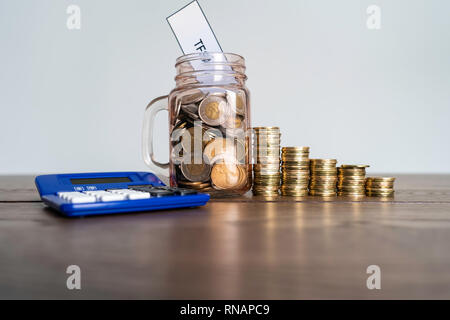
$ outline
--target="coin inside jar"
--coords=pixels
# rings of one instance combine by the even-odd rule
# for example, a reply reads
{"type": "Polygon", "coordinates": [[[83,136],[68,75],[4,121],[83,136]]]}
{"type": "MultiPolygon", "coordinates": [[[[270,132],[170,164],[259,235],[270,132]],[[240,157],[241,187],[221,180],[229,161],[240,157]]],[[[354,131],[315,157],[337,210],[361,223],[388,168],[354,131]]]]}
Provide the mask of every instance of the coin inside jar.
{"type": "Polygon", "coordinates": [[[199,119],[198,112],[198,106],[195,104],[189,104],[187,105],[182,105],[181,108],[183,112],[193,119],[199,119]]]}
{"type": "Polygon", "coordinates": [[[242,128],[243,124],[242,119],[240,116],[235,116],[235,115],[230,113],[230,114],[225,120],[223,126],[228,129],[233,129],[242,128]]]}
{"type": "Polygon", "coordinates": [[[241,174],[243,171],[239,170],[238,165],[233,163],[227,162],[220,162],[213,165],[211,172],[211,176],[212,186],[216,189],[222,190],[225,189],[232,189],[242,184],[241,174]]]}
{"type": "Polygon", "coordinates": [[[245,99],[243,95],[239,93],[237,93],[233,91],[229,91],[226,96],[230,106],[232,110],[236,113],[240,115],[244,115],[245,113],[245,99]]]}
{"type": "Polygon", "coordinates": [[[223,124],[226,119],[227,104],[226,100],[221,97],[213,95],[209,95],[201,102],[199,106],[198,113],[202,121],[209,125],[213,126],[217,126],[223,124]]]}
{"type": "Polygon", "coordinates": [[[245,101],[243,96],[239,94],[238,94],[236,98],[236,113],[241,114],[239,115],[244,115],[245,111],[245,101]]]}
{"type": "Polygon", "coordinates": [[[205,93],[198,89],[193,90],[189,91],[181,97],[181,104],[191,104],[196,103],[202,100],[206,95],[205,93]]]}
{"type": "MultiPolygon", "coordinates": [[[[231,139],[223,138],[216,138],[214,139],[213,139],[205,146],[204,150],[204,154],[209,160],[210,164],[212,161],[217,155],[223,154],[227,154],[236,155],[236,149],[234,143],[231,139]]],[[[244,156],[245,154],[245,146],[244,148],[244,156]]]]}
{"type": "Polygon", "coordinates": [[[200,126],[194,126],[187,129],[182,133],[181,140],[181,144],[184,150],[190,152],[200,152],[203,150],[203,146],[204,142],[203,139],[204,133],[204,129],[200,126]]]}
{"type": "Polygon", "coordinates": [[[240,188],[246,185],[248,181],[248,175],[246,170],[246,166],[240,165],[238,168],[240,172],[240,178],[238,183],[236,187],[236,188],[240,188]]]}
{"type": "Polygon", "coordinates": [[[198,164],[191,162],[193,163],[187,163],[183,161],[181,164],[180,168],[183,175],[186,179],[187,180],[194,182],[204,182],[209,180],[210,179],[211,171],[211,166],[205,163],[198,164]]]}

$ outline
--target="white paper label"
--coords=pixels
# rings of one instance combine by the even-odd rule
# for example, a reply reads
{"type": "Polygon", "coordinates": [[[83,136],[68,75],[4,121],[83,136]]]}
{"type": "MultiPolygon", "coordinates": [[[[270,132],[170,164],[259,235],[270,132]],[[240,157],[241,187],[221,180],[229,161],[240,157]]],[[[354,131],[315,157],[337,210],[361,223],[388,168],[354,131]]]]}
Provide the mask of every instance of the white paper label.
{"type": "Polygon", "coordinates": [[[183,54],[195,53],[208,51],[211,52],[222,52],[222,49],[216,38],[206,17],[197,1],[192,1],[192,2],[168,17],[167,20],[179,44],[183,54]]]}

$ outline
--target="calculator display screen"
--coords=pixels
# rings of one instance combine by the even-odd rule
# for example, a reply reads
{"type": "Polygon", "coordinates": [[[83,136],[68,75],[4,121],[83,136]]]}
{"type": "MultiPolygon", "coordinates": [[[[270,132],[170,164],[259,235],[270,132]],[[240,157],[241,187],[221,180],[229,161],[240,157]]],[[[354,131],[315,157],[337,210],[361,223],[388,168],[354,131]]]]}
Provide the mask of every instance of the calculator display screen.
{"type": "Polygon", "coordinates": [[[70,179],[71,183],[75,185],[96,184],[120,183],[132,182],[131,181],[128,177],[107,177],[105,178],[82,178],[70,179]]]}

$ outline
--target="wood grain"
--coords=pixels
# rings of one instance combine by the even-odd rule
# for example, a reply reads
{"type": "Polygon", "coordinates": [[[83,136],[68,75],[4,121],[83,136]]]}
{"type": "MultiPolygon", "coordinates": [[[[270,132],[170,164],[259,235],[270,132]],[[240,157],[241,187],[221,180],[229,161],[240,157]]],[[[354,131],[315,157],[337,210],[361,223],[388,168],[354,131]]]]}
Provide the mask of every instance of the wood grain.
{"type": "Polygon", "coordinates": [[[450,241],[450,176],[402,176],[397,186],[398,194],[393,200],[385,202],[368,200],[357,202],[339,199],[327,202],[314,198],[297,201],[282,198],[270,201],[249,196],[236,199],[218,199],[201,208],[71,219],[60,217],[37,201],[31,177],[0,177],[1,200],[0,205],[0,298],[59,298],[78,299],[82,298],[219,299],[372,299],[450,299],[450,254],[448,248],[450,241]],[[80,265],[82,272],[82,291],[66,290],[66,267],[72,264],[80,265]],[[367,290],[366,285],[366,267],[372,264],[380,265],[382,274],[381,290],[367,290]],[[13,197],[14,190],[24,191],[13,197]]]}

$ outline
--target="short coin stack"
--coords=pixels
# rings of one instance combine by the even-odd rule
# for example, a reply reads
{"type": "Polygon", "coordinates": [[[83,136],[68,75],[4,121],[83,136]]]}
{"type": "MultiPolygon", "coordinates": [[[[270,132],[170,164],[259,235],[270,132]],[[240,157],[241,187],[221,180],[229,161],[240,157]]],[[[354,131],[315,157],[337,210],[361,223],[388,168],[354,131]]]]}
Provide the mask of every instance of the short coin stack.
{"type": "Polygon", "coordinates": [[[309,172],[310,174],[309,165],[309,147],[282,147],[281,159],[282,161],[281,167],[282,173],[281,194],[287,196],[305,196],[308,194],[309,172]]]}
{"type": "Polygon", "coordinates": [[[311,173],[309,188],[309,194],[312,196],[336,196],[337,172],[336,166],[337,160],[335,159],[310,159],[310,175],[311,173]]]}
{"type": "Polygon", "coordinates": [[[338,190],[338,195],[347,196],[365,196],[365,169],[369,165],[343,165],[338,168],[338,182],[337,186],[338,190]]]}
{"type": "Polygon", "coordinates": [[[393,196],[394,192],[394,182],[395,178],[391,177],[367,177],[366,180],[365,186],[366,190],[366,196],[388,197],[393,196]]]}
{"type": "Polygon", "coordinates": [[[253,193],[257,195],[264,195],[269,196],[278,195],[280,180],[280,131],[278,127],[255,127],[253,130],[253,136],[254,154],[256,162],[253,166],[254,180],[253,189],[253,193]]]}

